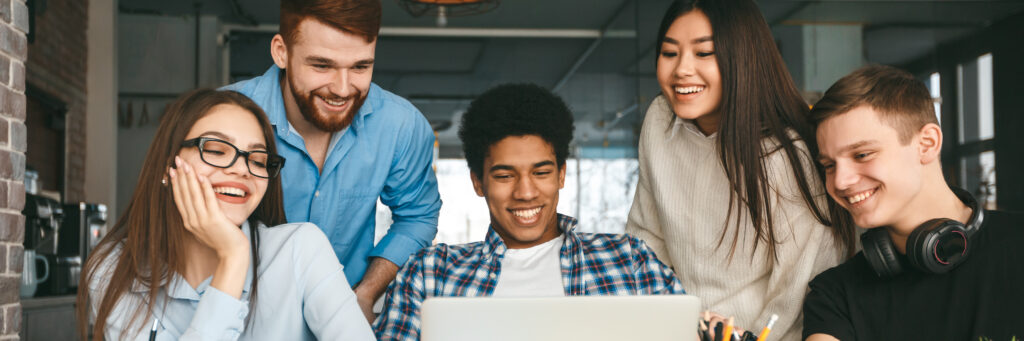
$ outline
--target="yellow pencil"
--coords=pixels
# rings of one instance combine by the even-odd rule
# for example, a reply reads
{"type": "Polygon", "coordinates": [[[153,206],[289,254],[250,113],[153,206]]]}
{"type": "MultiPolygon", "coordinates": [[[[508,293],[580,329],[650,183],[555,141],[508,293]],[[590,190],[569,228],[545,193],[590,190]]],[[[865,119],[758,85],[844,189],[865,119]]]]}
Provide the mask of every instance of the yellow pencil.
{"type": "Polygon", "coordinates": [[[727,323],[723,331],[722,340],[725,341],[730,341],[730,340],[732,336],[734,319],[735,318],[731,317],[727,320],[727,323]]]}
{"type": "Polygon", "coordinates": [[[770,320],[766,326],[761,332],[757,339],[757,341],[766,341],[769,334],[773,325],[778,319],[778,315],[774,314],[770,317],[770,320]]]}

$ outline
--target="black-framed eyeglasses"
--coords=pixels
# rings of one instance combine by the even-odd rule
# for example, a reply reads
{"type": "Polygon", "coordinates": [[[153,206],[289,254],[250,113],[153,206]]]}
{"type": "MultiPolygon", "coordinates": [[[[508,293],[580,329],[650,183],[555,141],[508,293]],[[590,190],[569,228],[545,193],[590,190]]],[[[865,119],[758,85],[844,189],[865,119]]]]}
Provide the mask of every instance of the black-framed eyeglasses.
{"type": "Polygon", "coordinates": [[[209,137],[199,137],[183,141],[180,147],[197,147],[200,152],[200,158],[208,165],[220,168],[228,168],[234,165],[239,157],[243,157],[246,161],[246,165],[250,173],[256,177],[269,179],[277,176],[285,162],[285,157],[270,154],[266,151],[243,151],[227,141],[209,137]]]}

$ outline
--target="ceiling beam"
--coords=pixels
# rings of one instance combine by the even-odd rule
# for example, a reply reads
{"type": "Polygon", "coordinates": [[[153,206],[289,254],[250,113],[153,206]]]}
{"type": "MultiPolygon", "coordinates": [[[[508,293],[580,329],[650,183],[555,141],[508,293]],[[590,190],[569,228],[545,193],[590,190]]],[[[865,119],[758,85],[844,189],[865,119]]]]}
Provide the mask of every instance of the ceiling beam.
{"type": "MultiPolygon", "coordinates": [[[[577,39],[636,38],[636,32],[632,30],[565,29],[523,28],[457,28],[447,27],[443,28],[433,27],[381,27],[380,36],[429,37],[483,38],[536,38],[577,39]]],[[[271,24],[253,25],[239,25],[229,24],[224,26],[224,32],[257,32],[274,33],[278,32],[278,25],[271,24]]]]}

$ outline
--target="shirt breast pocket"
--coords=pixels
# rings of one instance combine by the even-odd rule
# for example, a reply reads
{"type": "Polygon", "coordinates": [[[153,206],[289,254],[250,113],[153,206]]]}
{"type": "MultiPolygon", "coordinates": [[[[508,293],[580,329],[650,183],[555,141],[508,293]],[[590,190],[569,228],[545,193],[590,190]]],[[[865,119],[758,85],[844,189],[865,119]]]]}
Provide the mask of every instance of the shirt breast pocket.
{"type": "MultiPolygon", "coordinates": [[[[355,188],[340,190],[332,194],[329,202],[324,202],[325,215],[330,217],[334,224],[339,229],[335,232],[348,236],[343,238],[347,240],[352,237],[361,229],[370,224],[371,218],[375,216],[376,212],[377,199],[379,196],[379,189],[365,188],[355,188]]],[[[336,235],[332,236],[329,234],[330,237],[341,237],[336,235]]]]}

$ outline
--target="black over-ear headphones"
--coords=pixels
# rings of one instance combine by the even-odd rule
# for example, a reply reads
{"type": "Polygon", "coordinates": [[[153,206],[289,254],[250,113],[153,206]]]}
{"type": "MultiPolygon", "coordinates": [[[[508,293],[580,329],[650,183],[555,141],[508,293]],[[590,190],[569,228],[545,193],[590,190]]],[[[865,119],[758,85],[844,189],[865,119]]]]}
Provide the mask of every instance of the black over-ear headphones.
{"type": "MultiPolygon", "coordinates": [[[[974,197],[968,191],[955,187],[950,187],[959,199],[973,210],[966,225],[952,219],[943,218],[931,219],[916,228],[907,239],[906,252],[910,265],[914,268],[929,273],[940,274],[948,272],[965,260],[968,254],[970,237],[979,230],[983,220],[983,211],[974,197]]],[[[904,267],[897,256],[897,252],[888,232],[881,228],[874,228],[861,235],[864,255],[875,272],[882,278],[890,278],[903,272],[904,267]]]]}

